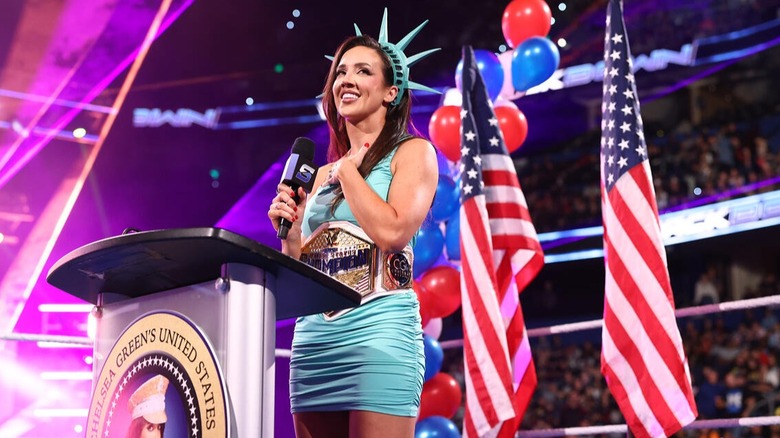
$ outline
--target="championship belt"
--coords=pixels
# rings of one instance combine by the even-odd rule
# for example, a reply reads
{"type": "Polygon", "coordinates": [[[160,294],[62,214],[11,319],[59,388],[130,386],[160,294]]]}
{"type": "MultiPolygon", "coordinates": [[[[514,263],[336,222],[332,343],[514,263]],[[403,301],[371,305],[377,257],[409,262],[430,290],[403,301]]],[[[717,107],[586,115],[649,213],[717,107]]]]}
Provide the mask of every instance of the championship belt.
{"type": "Polygon", "coordinates": [[[384,252],[378,249],[374,243],[361,228],[347,221],[323,222],[302,245],[300,260],[351,287],[360,293],[365,302],[376,297],[386,295],[392,291],[412,288],[413,251],[409,244],[401,252],[384,252]]]}

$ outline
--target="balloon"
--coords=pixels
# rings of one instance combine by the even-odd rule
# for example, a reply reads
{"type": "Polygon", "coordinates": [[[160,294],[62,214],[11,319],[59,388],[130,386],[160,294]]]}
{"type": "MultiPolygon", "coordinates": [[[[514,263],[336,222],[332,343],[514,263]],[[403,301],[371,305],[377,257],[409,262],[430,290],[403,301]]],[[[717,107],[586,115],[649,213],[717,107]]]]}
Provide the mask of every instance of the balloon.
{"type": "Polygon", "coordinates": [[[437,224],[424,226],[419,231],[414,249],[413,272],[417,275],[426,271],[435,263],[442,253],[444,245],[444,239],[442,231],[437,224]]]}
{"type": "Polygon", "coordinates": [[[496,101],[496,105],[498,105],[498,99],[503,98],[511,101],[519,99],[525,95],[524,91],[515,90],[512,80],[512,61],[515,50],[508,50],[499,54],[498,57],[504,71],[504,82],[499,97],[496,101]]]}
{"type": "Polygon", "coordinates": [[[455,211],[455,213],[450,217],[446,223],[445,236],[445,243],[447,258],[450,260],[457,261],[461,259],[460,248],[460,211],[455,211]]]}
{"type": "MultiPolygon", "coordinates": [[[[493,101],[498,96],[504,83],[504,70],[497,55],[488,50],[480,49],[474,49],[474,56],[478,69],[480,72],[488,92],[489,98],[493,101]]],[[[462,80],[463,60],[461,59],[457,66],[456,70],[455,81],[457,89],[462,92],[462,80]]]]}
{"type": "Polygon", "coordinates": [[[418,420],[433,416],[441,416],[447,418],[451,418],[460,406],[462,398],[462,392],[459,384],[452,376],[446,373],[439,372],[424,383],[421,395],[421,400],[418,420]]]}
{"type": "Polygon", "coordinates": [[[497,118],[499,122],[499,126],[502,133],[509,153],[513,152],[519,148],[527,138],[528,130],[528,126],[526,117],[519,109],[506,106],[501,106],[494,109],[497,118]]]}
{"type": "Polygon", "coordinates": [[[456,186],[454,181],[448,176],[440,174],[435,196],[431,210],[431,214],[434,221],[439,222],[444,220],[450,216],[459,206],[459,191],[456,186]]]}
{"type": "Polygon", "coordinates": [[[440,336],[442,331],[443,326],[443,322],[442,318],[431,318],[427,324],[423,328],[423,333],[437,340],[440,336]]]}
{"type": "Polygon", "coordinates": [[[559,64],[560,60],[560,55],[558,49],[549,39],[542,37],[532,37],[525,41],[515,49],[512,61],[512,82],[516,90],[521,91],[525,91],[532,87],[542,83],[552,76],[559,64]]]}
{"type": "MultiPolygon", "coordinates": [[[[443,106],[451,106],[462,107],[462,95],[461,91],[456,88],[448,88],[444,93],[440,105],[443,106]]],[[[511,72],[511,68],[509,71],[511,72]]]]}
{"type": "Polygon", "coordinates": [[[507,107],[511,108],[518,109],[517,105],[509,99],[501,95],[499,95],[495,101],[494,104],[494,108],[503,107],[507,107]]]}
{"type": "Polygon", "coordinates": [[[414,280],[413,283],[413,289],[418,299],[420,306],[421,326],[426,327],[431,319],[428,301],[428,295],[418,281],[414,280]]]}
{"type": "Polygon", "coordinates": [[[447,105],[440,107],[434,111],[429,122],[429,136],[435,146],[451,161],[458,161],[460,158],[460,144],[461,140],[460,136],[461,122],[460,113],[461,107],[452,105],[447,105]]]}
{"type": "Polygon", "coordinates": [[[551,11],[545,0],[513,0],[505,8],[502,18],[502,30],[505,38],[510,47],[515,48],[528,38],[535,37],[544,37],[549,33],[551,25],[551,11]]]}
{"type": "Polygon", "coordinates": [[[440,372],[443,360],[443,351],[438,341],[430,336],[424,334],[423,339],[425,358],[425,366],[424,381],[428,381],[435,375],[440,372]]]}
{"type": "Polygon", "coordinates": [[[444,317],[448,316],[456,310],[461,305],[460,276],[459,271],[449,266],[442,265],[431,268],[420,277],[420,283],[428,297],[426,297],[431,317],[444,317]]]}
{"type": "Polygon", "coordinates": [[[420,420],[415,425],[415,438],[462,438],[455,424],[448,419],[440,416],[433,416],[420,420]]]}

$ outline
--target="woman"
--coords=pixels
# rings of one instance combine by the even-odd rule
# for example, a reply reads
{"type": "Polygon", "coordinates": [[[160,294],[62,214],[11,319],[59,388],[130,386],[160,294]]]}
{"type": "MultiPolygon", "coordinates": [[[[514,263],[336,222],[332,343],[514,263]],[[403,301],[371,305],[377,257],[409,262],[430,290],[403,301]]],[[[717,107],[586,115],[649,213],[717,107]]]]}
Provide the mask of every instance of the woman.
{"type": "Polygon", "coordinates": [[[386,265],[373,267],[390,273],[373,290],[384,290],[381,296],[343,314],[316,314],[297,319],[292,348],[290,387],[295,430],[298,437],[413,437],[424,373],[424,358],[419,304],[411,287],[411,270],[410,247],[432,204],[438,180],[438,167],[434,148],[427,140],[410,135],[410,89],[428,89],[408,81],[407,59],[402,50],[422,25],[396,45],[386,42],[386,9],[379,41],[361,34],[347,39],[337,50],[324,88],[323,105],[330,130],[329,164],[319,169],[311,198],[299,188],[297,204],[290,188],[282,184],[267,213],[277,231],[282,218],[294,222],[287,239],[282,241],[282,251],[293,257],[305,256],[313,237],[328,227],[360,227],[347,231],[368,238],[383,255],[377,265],[392,260],[393,268],[386,265]]]}

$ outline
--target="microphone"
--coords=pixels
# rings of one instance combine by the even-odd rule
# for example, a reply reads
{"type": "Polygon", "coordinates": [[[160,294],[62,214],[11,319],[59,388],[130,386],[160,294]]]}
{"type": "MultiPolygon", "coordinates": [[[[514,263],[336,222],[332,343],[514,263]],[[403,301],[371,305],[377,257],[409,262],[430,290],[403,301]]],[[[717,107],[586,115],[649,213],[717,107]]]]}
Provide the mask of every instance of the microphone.
{"type": "MultiPolygon", "coordinates": [[[[293,199],[298,203],[298,188],[303,187],[306,193],[310,193],[313,187],[318,168],[313,162],[315,148],[315,144],[311,139],[304,137],[300,137],[295,140],[291,150],[291,154],[286,163],[282,176],[281,183],[288,185],[295,192],[293,199]]],[[[282,218],[280,224],[277,235],[279,239],[285,240],[292,224],[289,220],[282,218]]]]}

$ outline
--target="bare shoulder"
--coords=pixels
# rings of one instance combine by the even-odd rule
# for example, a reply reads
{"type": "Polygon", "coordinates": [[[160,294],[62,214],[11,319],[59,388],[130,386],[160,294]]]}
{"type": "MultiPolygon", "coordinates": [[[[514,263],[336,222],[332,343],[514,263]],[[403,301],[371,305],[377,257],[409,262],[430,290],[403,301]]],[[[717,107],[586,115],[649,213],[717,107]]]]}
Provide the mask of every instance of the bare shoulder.
{"type": "Polygon", "coordinates": [[[423,138],[418,137],[414,137],[400,144],[396,153],[392,160],[394,165],[398,165],[398,163],[413,163],[418,166],[421,165],[425,167],[432,165],[437,166],[436,152],[434,147],[430,142],[423,138]]]}

